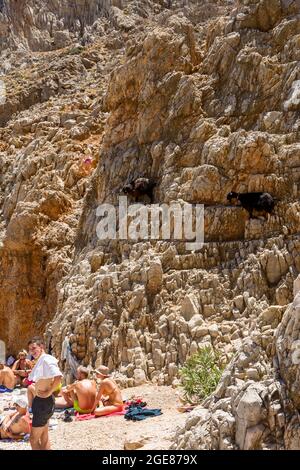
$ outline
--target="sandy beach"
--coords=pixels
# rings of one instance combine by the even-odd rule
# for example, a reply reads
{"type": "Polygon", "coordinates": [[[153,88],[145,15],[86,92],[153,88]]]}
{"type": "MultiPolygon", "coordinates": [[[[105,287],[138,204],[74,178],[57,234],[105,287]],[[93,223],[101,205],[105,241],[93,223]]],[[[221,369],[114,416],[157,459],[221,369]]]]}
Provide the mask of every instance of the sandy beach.
{"type": "MultiPolygon", "coordinates": [[[[170,440],[178,425],[182,425],[188,415],[177,411],[178,400],[176,398],[176,389],[166,386],[143,385],[143,386],[125,389],[123,394],[126,399],[132,396],[142,396],[147,403],[149,408],[161,408],[163,415],[138,422],[128,421],[121,416],[104,417],[82,422],[73,420],[71,423],[64,423],[59,417],[60,413],[56,413],[54,419],[57,419],[57,426],[50,431],[52,446],[54,450],[123,450],[125,442],[144,442],[142,449],[168,449],[171,443],[170,440]]],[[[26,442],[0,442],[0,450],[30,450],[30,445],[26,442]]]]}

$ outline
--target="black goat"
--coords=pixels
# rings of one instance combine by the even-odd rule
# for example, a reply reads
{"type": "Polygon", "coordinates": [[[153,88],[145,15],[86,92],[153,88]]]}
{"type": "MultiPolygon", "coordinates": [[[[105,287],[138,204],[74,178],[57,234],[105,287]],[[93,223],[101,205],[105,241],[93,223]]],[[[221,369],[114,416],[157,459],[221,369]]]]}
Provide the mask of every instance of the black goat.
{"type": "Polygon", "coordinates": [[[134,180],[133,180],[122,188],[122,193],[128,195],[132,195],[134,198],[136,202],[140,197],[145,195],[149,197],[152,204],[153,198],[153,189],[156,185],[156,183],[148,178],[138,178],[134,180]]]}
{"type": "Polygon", "coordinates": [[[271,214],[274,208],[276,199],[272,197],[269,193],[263,192],[256,192],[242,193],[230,192],[227,196],[227,200],[231,203],[233,199],[240,202],[241,206],[249,212],[250,218],[255,218],[253,215],[253,211],[262,212],[269,214],[271,214]]]}

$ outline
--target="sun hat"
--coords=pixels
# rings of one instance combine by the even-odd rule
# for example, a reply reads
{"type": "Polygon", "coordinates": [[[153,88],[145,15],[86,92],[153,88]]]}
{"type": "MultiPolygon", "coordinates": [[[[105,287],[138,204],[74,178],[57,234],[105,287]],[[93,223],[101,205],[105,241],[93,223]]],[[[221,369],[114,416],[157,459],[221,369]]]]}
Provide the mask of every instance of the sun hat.
{"type": "Polygon", "coordinates": [[[99,366],[99,368],[95,370],[96,374],[99,375],[106,377],[109,377],[110,376],[109,369],[108,367],[101,365],[103,366],[99,366]]]}
{"type": "Polygon", "coordinates": [[[28,407],[28,403],[26,399],[21,397],[17,397],[14,401],[14,405],[16,405],[24,409],[26,409],[28,407]]]}

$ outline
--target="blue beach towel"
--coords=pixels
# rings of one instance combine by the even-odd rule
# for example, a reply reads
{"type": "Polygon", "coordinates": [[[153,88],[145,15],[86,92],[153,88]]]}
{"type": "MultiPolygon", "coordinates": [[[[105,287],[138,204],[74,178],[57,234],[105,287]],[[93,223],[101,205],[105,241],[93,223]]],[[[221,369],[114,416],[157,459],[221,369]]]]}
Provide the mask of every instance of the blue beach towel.
{"type": "Polygon", "coordinates": [[[4,442],[8,443],[15,442],[28,442],[30,438],[30,434],[25,434],[27,435],[24,435],[22,439],[13,439],[9,438],[1,439],[0,442],[4,443],[4,442]]]}
{"type": "Polygon", "coordinates": [[[9,389],[2,385],[0,385],[0,393],[11,393],[14,391],[11,389],[9,389]]]}

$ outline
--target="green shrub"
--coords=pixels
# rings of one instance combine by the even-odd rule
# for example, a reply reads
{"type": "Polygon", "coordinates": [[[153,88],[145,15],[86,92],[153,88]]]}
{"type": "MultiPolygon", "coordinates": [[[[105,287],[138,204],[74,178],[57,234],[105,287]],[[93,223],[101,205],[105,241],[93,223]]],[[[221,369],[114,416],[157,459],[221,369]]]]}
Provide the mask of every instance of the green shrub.
{"type": "Polygon", "coordinates": [[[216,388],[221,377],[224,367],[220,362],[220,355],[214,351],[211,347],[208,346],[201,349],[194,355],[187,359],[186,363],[180,370],[181,383],[184,393],[184,398],[190,403],[199,403],[213,392],[216,388]]]}
{"type": "Polygon", "coordinates": [[[81,54],[81,53],[84,49],[84,47],[79,45],[79,46],[74,47],[68,50],[68,54],[70,55],[74,55],[81,54]]]}

